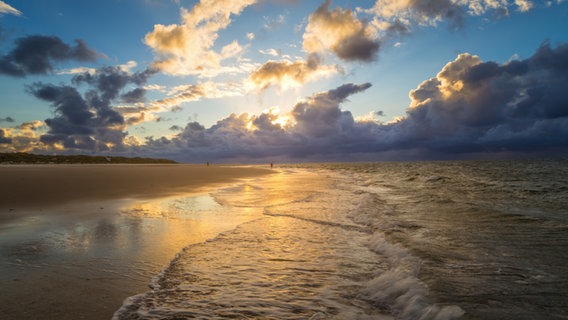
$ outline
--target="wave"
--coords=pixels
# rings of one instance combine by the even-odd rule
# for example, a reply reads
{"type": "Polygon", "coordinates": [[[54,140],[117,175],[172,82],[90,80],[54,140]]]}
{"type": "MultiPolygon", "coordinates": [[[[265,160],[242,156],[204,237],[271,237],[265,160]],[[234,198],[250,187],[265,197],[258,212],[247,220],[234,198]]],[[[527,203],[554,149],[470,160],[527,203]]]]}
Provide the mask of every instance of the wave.
{"type": "Polygon", "coordinates": [[[444,306],[430,303],[428,299],[428,288],[418,277],[422,261],[410,253],[406,248],[399,244],[393,243],[386,238],[385,231],[393,232],[395,230],[420,228],[420,226],[413,224],[392,219],[397,213],[393,206],[389,206],[377,193],[365,193],[362,198],[358,207],[350,213],[349,217],[356,223],[367,226],[372,227],[374,231],[367,243],[368,248],[388,262],[391,267],[370,280],[362,291],[362,297],[376,305],[387,310],[398,319],[443,320],[459,319],[465,312],[458,306],[444,306]]]}

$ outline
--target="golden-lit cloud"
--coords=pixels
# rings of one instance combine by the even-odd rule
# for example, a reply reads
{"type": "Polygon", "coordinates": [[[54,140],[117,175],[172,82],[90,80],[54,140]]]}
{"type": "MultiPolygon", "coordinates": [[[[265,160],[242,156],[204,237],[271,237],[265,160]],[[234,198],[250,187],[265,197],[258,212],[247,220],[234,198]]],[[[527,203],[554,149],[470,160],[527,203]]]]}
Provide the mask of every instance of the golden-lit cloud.
{"type": "MultiPolygon", "coordinates": [[[[180,24],[164,25],[158,24],[154,26],[154,30],[146,35],[145,43],[152,48],[158,57],[152,66],[163,72],[172,75],[194,75],[206,77],[213,77],[223,73],[221,63],[222,61],[236,56],[244,49],[236,40],[230,43],[217,52],[212,49],[219,36],[218,32],[228,27],[231,22],[231,15],[238,15],[249,5],[254,4],[256,0],[233,1],[229,0],[202,0],[190,10],[181,9],[181,17],[182,21],[180,24]]],[[[241,71],[237,67],[234,71],[241,71]]]]}
{"type": "Polygon", "coordinates": [[[271,86],[278,86],[283,90],[298,87],[307,82],[322,78],[331,76],[339,71],[337,66],[322,65],[320,57],[316,54],[313,54],[308,57],[307,61],[299,60],[293,62],[288,60],[276,61],[268,61],[255,71],[251,73],[247,83],[249,87],[261,90],[266,89],[271,86]]]}
{"type": "Polygon", "coordinates": [[[0,15],[3,14],[11,14],[19,16],[22,14],[21,12],[3,1],[0,1],[0,15]]]}
{"type": "Polygon", "coordinates": [[[177,86],[170,90],[169,96],[163,99],[157,100],[150,103],[151,106],[155,106],[165,110],[170,110],[173,108],[178,106],[183,103],[197,101],[206,98],[219,98],[237,96],[241,96],[245,94],[241,84],[237,83],[216,83],[208,80],[207,82],[199,83],[195,85],[185,85],[177,86]]]}
{"type": "Polygon", "coordinates": [[[9,128],[0,128],[0,152],[25,152],[44,149],[44,147],[40,141],[40,135],[48,129],[44,121],[34,120],[36,121],[25,122],[17,126],[9,128]]]}
{"type": "Polygon", "coordinates": [[[515,0],[515,3],[518,7],[519,11],[524,12],[526,12],[532,9],[533,5],[531,1],[525,0],[515,0]]]}
{"type": "Polygon", "coordinates": [[[410,92],[411,103],[410,104],[410,109],[416,108],[425,105],[430,104],[433,100],[450,100],[456,97],[460,99],[468,98],[468,90],[464,90],[464,80],[471,68],[481,63],[481,59],[476,55],[464,54],[460,54],[455,60],[446,64],[443,69],[439,72],[435,78],[429,79],[420,84],[418,88],[410,92]]]}
{"type": "Polygon", "coordinates": [[[57,76],[58,75],[64,75],[81,74],[85,73],[94,74],[96,73],[96,68],[82,67],[78,67],[76,68],[67,69],[63,69],[56,71],[57,76]]]}
{"type": "Polygon", "coordinates": [[[309,21],[303,36],[303,48],[310,53],[321,53],[327,51],[331,51],[340,58],[347,61],[351,61],[355,60],[368,62],[374,60],[381,44],[376,37],[376,31],[373,26],[357,18],[356,14],[349,9],[343,10],[340,7],[330,11],[331,0],[327,0],[309,17],[309,21]]]}
{"type": "Polygon", "coordinates": [[[167,92],[165,98],[149,101],[115,106],[114,110],[120,114],[125,120],[125,124],[130,126],[140,124],[145,122],[158,121],[160,118],[159,113],[176,111],[181,109],[183,104],[202,100],[228,97],[243,96],[245,93],[242,83],[233,82],[223,83],[219,83],[209,81],[191,85],[180,85],[172,88],[168,88],[161,86],[149,86],[150,89],[167,92]]]}

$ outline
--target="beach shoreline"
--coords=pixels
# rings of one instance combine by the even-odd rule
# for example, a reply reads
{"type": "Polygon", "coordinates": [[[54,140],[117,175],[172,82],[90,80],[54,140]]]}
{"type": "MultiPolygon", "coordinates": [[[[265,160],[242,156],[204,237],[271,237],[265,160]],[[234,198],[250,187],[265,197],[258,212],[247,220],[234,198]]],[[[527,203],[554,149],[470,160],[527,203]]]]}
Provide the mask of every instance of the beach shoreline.
{"type": "Polygon", "coordinates": [[[0,175],[2,179],[0,186],[0,222],[7,211],[14,211],[18,209],[35,209],[50,206],[87,201],[129,198],[139,198],[158,197],[199,191],[200,188],[213,185],[233,182],[238,179],[255,177],[269,174],[271,170],[249,166],[216,166],[172,164],[95,164],[46,165],[10,165],[0,166],[0,175]]]}
{"type": "Polygon", "coordinates": [[[147,290],[150,279],[162,270],[177,252],[189,244],[204,241],[249,219],[261,212],[231,212],[231,216],[222,216],[220,207],[208,193],[221,188],[244,182],[248,179],[261,179],[274,171],[255,167],[145,164],[121,164],[117,165],[18,165],[0,166],[3,182],[0,186],[0,272],[0,313],[4,319],[109,319],[127,297],[147,290]],[[171,211],[172,206],[179,206],[179,216],[159,216],[160,212],[171,211]],[[194,215],[188,218],[180,215],[194,215]]]}

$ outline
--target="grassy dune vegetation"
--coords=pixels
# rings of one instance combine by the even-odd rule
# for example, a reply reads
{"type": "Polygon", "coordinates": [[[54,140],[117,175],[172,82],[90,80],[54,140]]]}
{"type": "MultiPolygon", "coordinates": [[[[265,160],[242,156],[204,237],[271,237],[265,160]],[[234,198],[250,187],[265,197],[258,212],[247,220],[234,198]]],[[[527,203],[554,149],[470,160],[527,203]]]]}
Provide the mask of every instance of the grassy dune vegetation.
{"type": "Polygon", "coordinates": [[[153,163],[160,164],[172,164],[178,162],[167,159],[144,158],[136,157],[132,158],[126,157],[120,157],[77,155],[44,155],[25,153],[0,153],[0,163],[5,164],[110,164],[108,163],[117,164],[123,163],[126,164],[149,164],[153,163]]]}

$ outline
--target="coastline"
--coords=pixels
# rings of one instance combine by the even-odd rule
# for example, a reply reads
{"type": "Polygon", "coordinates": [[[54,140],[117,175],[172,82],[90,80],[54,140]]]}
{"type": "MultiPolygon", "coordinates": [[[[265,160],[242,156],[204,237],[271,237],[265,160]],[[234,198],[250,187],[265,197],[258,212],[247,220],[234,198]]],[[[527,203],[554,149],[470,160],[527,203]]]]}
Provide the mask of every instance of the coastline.
{"type": "Polygon", "coordinates": [[[86,201],[128,198],[138,198],[159,197],[197,191],[201,188],[215,184],[228,183],[243,178],[250,178],[269,174],[271,170],[253,167],[192,165],[178,164],[79,164],[61,165],[12,165],[0,166],[0,175],[2,179],[0,186],[0,221],[8,209],[35,209],[49,206],[86,201]]]}
{"type": "Polygon", "coordinates": [[[110,319],[126,298],[147,290],[150,279],[162,270],[179,251],[189,244],[202,242],[257,216],[262,212],[252,211],[226,210],[211,197],[208,193],[254,178],[268,177],[272,170],[252,167],[189,165],[137,164],[103,165],[18,165],[0,166],[3,182],[0,186],[0,297],[0,314],[6,319],[110,319]]]}

